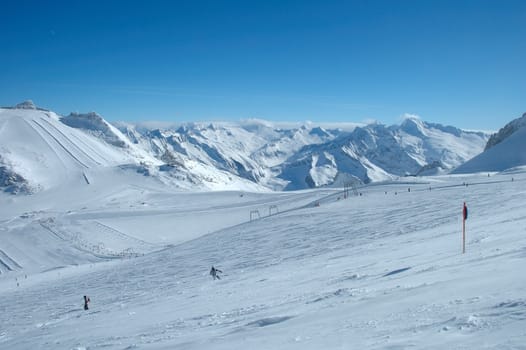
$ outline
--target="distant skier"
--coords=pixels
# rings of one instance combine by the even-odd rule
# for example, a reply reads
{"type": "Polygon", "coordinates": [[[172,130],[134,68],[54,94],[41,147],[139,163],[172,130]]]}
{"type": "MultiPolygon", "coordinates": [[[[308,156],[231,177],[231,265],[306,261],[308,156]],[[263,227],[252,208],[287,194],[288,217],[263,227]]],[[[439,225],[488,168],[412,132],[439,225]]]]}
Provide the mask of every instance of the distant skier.
{"type": "Polygon", "coordinates": [[[218,273],[222,273],[222,271],[218,269],[216,269],[213,265],[210,271],[210,274],[214,280],[216,279],[220,279],[220,275],[219,277],[218,273]]]}
{"type": "Polygon", "coordinates": [[[88,304],[90,302],[90,298],[85,295],[84,296],[84,310],[88,310],[89,309],[88,304]]]}

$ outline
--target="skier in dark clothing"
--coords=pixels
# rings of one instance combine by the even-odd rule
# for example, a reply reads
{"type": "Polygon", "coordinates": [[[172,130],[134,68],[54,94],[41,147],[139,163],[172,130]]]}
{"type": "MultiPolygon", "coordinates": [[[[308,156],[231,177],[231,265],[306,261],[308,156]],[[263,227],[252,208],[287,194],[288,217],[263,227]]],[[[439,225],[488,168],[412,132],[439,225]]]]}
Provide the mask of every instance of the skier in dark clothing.
{"type": "Polygon", "coordinates": [[[88,310],[89,309],[88,304],[90,302],[90,298],[85,295],[84,296],[84,310],[88,310]]]}
{"type": "Polygon", "coordinates": [[[218,269],[216,269],[213,265],[210,271],[210,274],[214,280],[216,279],[220,279],[220,275],[219,277],[218,273],[222,273],[222,271],[218,269]]]}

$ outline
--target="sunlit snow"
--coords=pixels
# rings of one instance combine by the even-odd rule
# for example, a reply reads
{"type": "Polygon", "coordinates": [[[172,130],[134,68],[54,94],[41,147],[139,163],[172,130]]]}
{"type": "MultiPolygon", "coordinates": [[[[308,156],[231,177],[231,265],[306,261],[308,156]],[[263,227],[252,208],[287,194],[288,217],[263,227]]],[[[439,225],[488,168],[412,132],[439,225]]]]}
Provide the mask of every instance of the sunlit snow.
{"type": "MultiPolygon", "coordinates": [[[[486,136],[482,134],[470,141],[441,138],[440,125],[424,126],[414,117],[394,137],[385,127],[355,128],[385,158],[358,156],[359,145],[345,139],[320,146],[325,130],[301,128],[263,149],[257,149],[246,129],[225,129],[209,124],[199,132],[204,141],[218,136],[218,146],[208,152],[225,154],[205,161],[188,158],[177,174],[168,177],[147,147],[108,126],[102,142],[97,135],[61,124],[57,115],[25,103],[28,109],[0,110],[0,169],[6,181],[23,186],[0,194],[0,349],[441,349],[523,349],[526,342],[526,282],[522,270],[526,264],[526,167],[519,166],[523,148],[523,130],[473,160],[471,174],[420,177],[392,175],[378,165],[385,163],[394,168],[426,159],[418,142],[434,144],[433,150],[452,143],[457,152],[441,154],[443,163],[471,155],[486,136]],[[240,154],[246,148],[263,158],[269,155],[279,160],[293,149],[305,151],[289,164],[287,181],[301,189],[300,181],[331,183],[334,187],[275,193],[260,184],[217,168],[233,160],[259,163],[240,154]],[[462,255],[462,207],[465,202],[470,210],[466,226],[466,253],[462,255]],[[350,173],[369,176],[373,183],[349,185],[350,173]],[[220,144],[229,131],[247,142],[220,144]],[[217,281],[208,274],[212,265],[222,270],[217,281]],[[89,310],[83,310],[83,295],[90,297],[89,310]],[[386,151],[398,142],[402,139],[402,150],[386,151]],[[499,172],[484,171],[495,164],[499,172]],[[417,132],[425,132],[425,138],[416,139],[417,132]],[[385,142],[375,132],[389,136],[385,142]],[[317,140],[312,148],[302,146],[317,140]]],[[[107,125],[100,117],[90,114],[90,122],[107,125]]],[[[197,142],[185,149],[200,155],[197,142]]],[[[160,139],[151,138],[152,147],[164,147],[160,139]]],[[[267,136],[276,131],[258,123],[267,136]]]]}
{"type": "Polygon", "coordinates": [[[70,349],[195,349],[274,348],[303,349],[368,348],[372,349],[415,348],[520,348],[526,340],[526,285],[521,268],[526,262],[526,219],[524,206],[526,170],[518,168],[514,172],[428,178],[412,183],[393,183],[359,188],[357,195],[351,190],[346,199],[338,189],[266,194],[234,192],[172,194],[150,184],[117,185],[108,180],[107,187],[99,187],[96,193],[88,194],[85,189],[71,189],[71,196],[44,194],[14,198],[3,194],[0,222],[1,247],[0,306],[0,347],[7,349],[53,348],[70,349]],[[469,208],[466,255],[461,253],[461,208],[465,200],[469,208]],[[213,281],[207,273],[212,265],[222,269],[221,280],[213,281]],[[89,311],[82,310],[82,295],[92,298],[89,311]]]}

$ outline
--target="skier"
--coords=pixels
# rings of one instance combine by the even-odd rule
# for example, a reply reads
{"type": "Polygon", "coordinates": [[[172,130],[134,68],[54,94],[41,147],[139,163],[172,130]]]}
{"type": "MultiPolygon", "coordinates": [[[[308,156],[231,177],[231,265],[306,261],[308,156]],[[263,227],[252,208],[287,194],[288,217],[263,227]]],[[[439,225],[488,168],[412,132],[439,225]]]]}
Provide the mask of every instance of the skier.
{"type": "Polygon", "coordinates": [[[88,304],[90,302],[90,298],[85,295],[84,296],[84,310],[88,310],[89,309],[88,304]]]}
{"type": "Polygon", "coordinates": [[[222,273],[222,271],[218,269],[216,269],[213,265],[210,271],[210,274],[214,280],[216,279],[220,279],[220,276],[217,274],[219,273],[217,272],[222,273]]]}

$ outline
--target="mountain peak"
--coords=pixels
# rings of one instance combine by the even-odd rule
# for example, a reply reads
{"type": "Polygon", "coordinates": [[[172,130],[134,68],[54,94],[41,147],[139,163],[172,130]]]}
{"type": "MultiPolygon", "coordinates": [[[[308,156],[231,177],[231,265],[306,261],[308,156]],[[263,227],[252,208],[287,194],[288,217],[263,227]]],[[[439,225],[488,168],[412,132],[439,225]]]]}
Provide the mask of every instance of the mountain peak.
{"type": "Polygon", "coordinates": [[[401,124],[401,129],[409,134],[414,135],[425,135],[425,127],[424,123],[418,116],[412,115],[406,115],[405,118],[401,124]]]}
{"type": "Polygon", "coordinates": [[[95,135],[99,135],[108,143],[118,147],[126,147],[126,143],[117,135],[115,133],[109,125],[100,115],[95,112],[83,113],[72,112],[66,117],[60,118],[60,121],[64,124],[73,128],[84,130],[95,135]]]}
{"type": "Polygon", "coordinates": [[[406,114],[403,119],[402,123],[401,124],[402,126],[407,124],[408,125],[418,125],[420,126],[424,124],[424,122],[418,116],[414,115],[406,114]]]}
{"type": "Polygon", "coordinates": [[[25,109],[36,110],[37,108],[33,101],[31,100],[27,100],[18,104],[13,108],[18,109],[25,109]]]}
{"type": "Polygon", "coordinates": [[[325,137],[329,137],[330,135],[324,128],[320,127],[315,127],[311,129],[309,133],[311,135],[316,135],[322,138],[325,137]]]}

